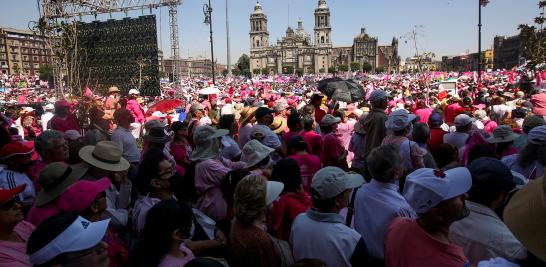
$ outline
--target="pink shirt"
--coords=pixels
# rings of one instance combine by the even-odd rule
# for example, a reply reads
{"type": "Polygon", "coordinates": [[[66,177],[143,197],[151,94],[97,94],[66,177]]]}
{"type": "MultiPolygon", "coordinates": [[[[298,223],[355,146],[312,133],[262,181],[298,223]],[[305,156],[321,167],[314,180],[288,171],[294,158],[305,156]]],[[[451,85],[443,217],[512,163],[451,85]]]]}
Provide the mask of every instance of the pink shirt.
{"type": "Polygon", "coordinates": [[[423,123],[428,124],[428,120],[432,112],[432,109],[430,108],[421,108],[423,109],[418,109],[413,112],[415,115],[419,116],[419,122],[423,123]]]}
{"type": "Polygon", "coordinates": [[[56,115],[52,117],[50,121],[51,125],[51,129],[60,131],[64,133],[65,132],[69,130],[75,130],[79,132],[80,128],[78,120],[76,116],[72,114],[68,114],[66,118],[62,119],[56,115]]]}
{"type": "Polygon", "coordinates": [[[456,267],[471,266],[464,253],[462,248],[451,243],[437,240],[426,233],[418,224],[415,219],[403,218],[395,218],[388,227],[385,239],[385,260],[386,266],[397,267],[435,267],[439,266],[448,267],[456,267]]]}
{"type": "Polygon", "coordinates": [[[309,193],[311,192],[311,182],[314,175],[321,167],[321,162],[319,157],[315,155],[309,154],[297,154],[289,156],[289,157],[295,160],[300,168],[302,183],[304,190],[309,193]]]}
{"type": "Polygon", "coordinates": [[[218,159],[207,159],[196,164],[195,169],[195,184],[198,197],[197,204],[198,209],[205,213],[208,216],[215,220],[221,220],[226,219],[227,213],[227,205],[220,188],[221,181],[224,177],[231,169],[226,167],[218,159]]]}
{"type": "Polygon", "coordinates": [[[324,166],[333,166],[338,167],[344,170],[348,170],[348,165],[346,161],[336,162],[337,158],[338,158],[344,153],[345,149],[340,141],[334,134],[330,133],[323,136],[321,148],[320,158],[324,166]]]}
{"type": "Polygon", "coordinates": [[[163,258],[158,266],[159,267],[180,267],[184,266],[190,261],[194,259],[195,257],[191,250],[189,249],[182,243],[179,247],[180,250],[185,256],[181,258],[172,256],[168,254],[165,256],[163,258]]]}
{"type": "Polygon", "coordinates": [[[33,225],[25,221],[21,221],[15,226],[14,230],[17,234],[24,242],[17,242],[0,240],[0,266],[21,267],[25,267],[32,266],[26,253],[26,248],[28,239],[35,228],[33,225]]]}
{"type": "Polygon", "coordinates": [[[144,112],[138,101],[134,99],[131,99],[127,101],[126,109],[129,110],[135,119],[135,122],[142,123],[144,123],[145,119],[144,112]]]}
{"type": "Polygon", "coordinates": [[[302,131],[300,134],[303,138],[306,143],[307,143],[308,147],[307,152],[311,154],[313,154],[319,156],[320,154],[322,142],[322,136],[314,131],[312,130],[310,131],[302,131]]]}

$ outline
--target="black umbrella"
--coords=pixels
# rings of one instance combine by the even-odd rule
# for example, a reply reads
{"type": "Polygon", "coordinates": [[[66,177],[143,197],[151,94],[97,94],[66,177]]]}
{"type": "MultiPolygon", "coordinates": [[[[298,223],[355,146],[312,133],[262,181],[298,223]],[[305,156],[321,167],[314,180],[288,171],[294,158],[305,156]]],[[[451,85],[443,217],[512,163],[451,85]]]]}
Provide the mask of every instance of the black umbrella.
{"type": "Polygon", "coordinates": [[[343,80],[340,78],[336,77],[334,78],[326,79],[319,82],[318,90],[323,93],[330,99],[351,103],[360,101],[364,100],[364,89],[356,82],[352,80],[343,80]]]}

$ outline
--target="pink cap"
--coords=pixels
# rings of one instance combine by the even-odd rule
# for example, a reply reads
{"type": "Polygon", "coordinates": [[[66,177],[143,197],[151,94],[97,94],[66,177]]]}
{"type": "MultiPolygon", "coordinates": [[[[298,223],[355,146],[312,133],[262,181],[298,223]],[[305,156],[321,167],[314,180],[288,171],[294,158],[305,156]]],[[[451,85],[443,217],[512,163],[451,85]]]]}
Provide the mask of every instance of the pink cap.
{"type": "Polygon", "coordinates": [[[57,101],[56,100],[55,107],[69,107],[72,105],[66,100],[62,99],[57,101]]]}
{"type": "Polygon", "coordinates": [[[95,200],[98,194],[104,191],[110,187],[111,182],[108,178],[104,177],[96,181],[86,180],[80,180],[76,182],[69,187],[59,196],[59,200],[57,206],[62,212],[73,212],[80,213],[87,209],[95,200]]]}

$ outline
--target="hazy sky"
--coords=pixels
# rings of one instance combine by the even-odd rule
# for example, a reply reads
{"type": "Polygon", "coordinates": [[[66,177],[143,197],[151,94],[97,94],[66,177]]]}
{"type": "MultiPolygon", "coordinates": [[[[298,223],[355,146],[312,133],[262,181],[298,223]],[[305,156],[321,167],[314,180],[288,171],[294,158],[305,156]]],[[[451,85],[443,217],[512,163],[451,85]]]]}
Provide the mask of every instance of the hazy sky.
{"type": "MultiPolygon", "coordinates": [[[[422,36],[418,37],[417,43],[420,52],[427,51],[434,52],[438,60],[444,55],[452,55],[477,51],[478,0],[327,0],[331,12],[332,38],[334,46],[348,46],[359,32],[361,27],[365,27],[370,35],[378,37],[380,44],[389,44],[394,36],[400,37],[411,31],[414,25],[423,25],[422,36]]],[[[211,0],[213,9],[213,25],[215,56],[221,64],[226,62],[225,2],[229,2],[229,9],[232,63],[243,53],[249,53],[249,17],[255,5],[256,0],[211,0]]],[[[490,0],[490,4],[482,10],[482,49],[492,48],[494,35],[513,35],[517,33],[517,25],[524,23],[532,23],[534,17],[538,15],[538,0],[490,0]]],[[[183,57],[192,56],[210,56],[210,50],[208,26],[203,23],[204,18],[202,10],[205,0],[184,0],[178,9],[178,18],[181,53],[183,57]]],[[[314,10],[317,5],[318,0],[261,0],[264,12],[267,16],[271,44],[285,34],[288,23],[295,28],[298,18],[302,18],[304,27],[312,35],[314,20],[314,10]]],[[[38,18],[37,0],[0,0],[0,27],[27,28],[28,22],[38,18]]],[[[164,8],[151,12],[157,15],[159,44],[166,56],[170,56],[168,9],[164,8]]],[[[414,55],[415,51],[412,43],[400,40],[399,52],[403,58],[414,55]]],[[[129,12],[129,16],[148,15],[150,10],[129,12]]],[[[98,20],[110,19],[110,15],[100,15],[98,20]]],[[[113,14],[112,18],[122,18],[125,14],[113,14]]],[[[89,21],[94,18],[90,17],[83,20],[89,21]]]]}

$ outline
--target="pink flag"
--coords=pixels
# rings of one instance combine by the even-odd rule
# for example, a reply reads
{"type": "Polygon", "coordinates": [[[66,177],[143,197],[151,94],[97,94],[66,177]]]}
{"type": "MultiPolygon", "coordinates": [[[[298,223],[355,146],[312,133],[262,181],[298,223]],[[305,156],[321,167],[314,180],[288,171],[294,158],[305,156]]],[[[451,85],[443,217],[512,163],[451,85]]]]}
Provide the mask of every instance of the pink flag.
{"type": "Polygon", "coordinates": [[[537,70],[535,77],[536,82],[535,86],[536,84],[536,87],[540,87],[542,82],[542,77],[541,72],[537,70]]]}

